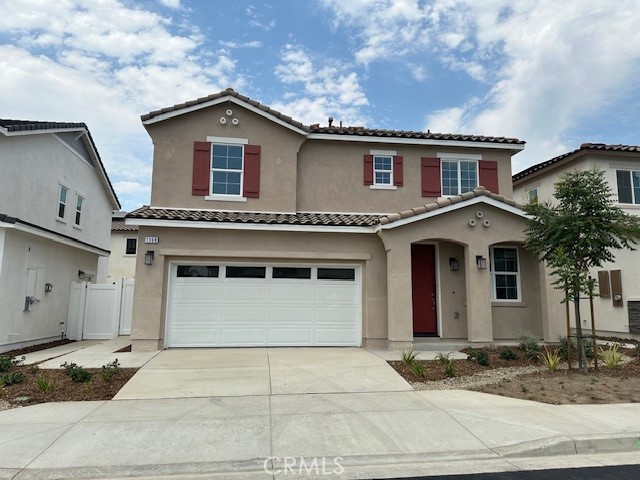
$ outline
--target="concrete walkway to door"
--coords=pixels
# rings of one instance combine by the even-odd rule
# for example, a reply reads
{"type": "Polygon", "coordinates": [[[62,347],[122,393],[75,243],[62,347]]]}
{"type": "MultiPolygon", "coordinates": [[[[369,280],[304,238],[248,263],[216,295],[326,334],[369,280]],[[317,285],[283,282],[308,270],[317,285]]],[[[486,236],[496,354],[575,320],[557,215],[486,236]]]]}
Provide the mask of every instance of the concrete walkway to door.
{"type": "Polygon", "coordinates": [[[385,360],[364,349],[344,347],[284,348],[272,348],[173,349],[162,351],[141,368],[113,399],[122,400],[263,395],[323,393],[350,393],[411,391],[412,387],[391,368],[385,360]]]}

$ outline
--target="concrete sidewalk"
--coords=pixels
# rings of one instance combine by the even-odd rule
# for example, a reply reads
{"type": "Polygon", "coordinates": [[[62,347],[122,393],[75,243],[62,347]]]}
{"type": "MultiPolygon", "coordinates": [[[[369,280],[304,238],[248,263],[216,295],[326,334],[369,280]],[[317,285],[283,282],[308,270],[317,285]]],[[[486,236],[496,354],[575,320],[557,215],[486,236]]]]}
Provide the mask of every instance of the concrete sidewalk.
{"type": "MultiPolygon", "coordinates": [[[[44,404],[0,412],[0,478],[31,479],[74,478],[112,478],[179,475],[183,478],[292,478],[291,474],[278,473],[287,457],[304,458],[308,464],[316,457],[325,457],[328,467],[333,467],[334,457],[340,457],[344,478],[359,478],[476,471],[503,471],[516,468],[520,457],[563,455],[575,461],[598,462],[591,454],[607,452],[628,452],[631,458],[640,458],[640,404],[554,406],[466,391],[335,393],[143,400],[44,404]],[[264,472],[265,460],[270,473],[264,472]]],[[[546,459],[548,467],[562,466],[553,459],[546,459]]]]}

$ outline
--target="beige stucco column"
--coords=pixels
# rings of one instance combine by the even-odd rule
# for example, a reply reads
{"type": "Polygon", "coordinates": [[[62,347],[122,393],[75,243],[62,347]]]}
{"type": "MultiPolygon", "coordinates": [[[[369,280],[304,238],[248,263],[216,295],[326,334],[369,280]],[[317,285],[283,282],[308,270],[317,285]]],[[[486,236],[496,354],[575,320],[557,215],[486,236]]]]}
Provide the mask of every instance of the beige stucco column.
{"type": "Polygon", "coordinates": [[[136,269],[136,283],[134,293],[133,313],[131,336],[133,351],[152,351],[164,348],[163,333],[164,324],[162,317],[163,282],[165,267],[165,257],[159,254],[158,248],[154,248],[155,256],[152,265],[145,265],[144,260],[145,251],[153,248],[140,249],[137,260],[136,269]]]}
{"type": "Polygon", "coordinates": [[[388,325],[389,349],[401,349],[410,346],[413,340],[412,299],[411,270],[411,245],[406,243],[392,242],[392,247],[387,250],[388,325]]]}
{"type": "Polygon", "coordinates": [[[493,334],[490,279],[489,270],[489,254],[487,245],[480,245],[472,245],[465,247],[465,281],[466,287],[468,340],[474,344],[488,344],[493,342],[493,334]],[[477,267],[476,260],[476,255],[481,255],[487,259],[487,268],[482,270],[477,267]]]}

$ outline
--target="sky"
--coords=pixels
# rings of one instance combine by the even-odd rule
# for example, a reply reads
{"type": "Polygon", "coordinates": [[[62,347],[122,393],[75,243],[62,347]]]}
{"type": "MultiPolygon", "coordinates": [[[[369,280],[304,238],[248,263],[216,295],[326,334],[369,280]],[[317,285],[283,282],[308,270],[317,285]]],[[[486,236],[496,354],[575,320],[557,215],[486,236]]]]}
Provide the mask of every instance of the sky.
{"type": "Polygon", "coordinates": [[[338,0],[261,0],[138,0],[0,0],[0,118],[84,122],[88,125],[124,209],[131,210],[149,202],[153,146],[140,121],[140,114],[207,95],[230,87],[304,123],[326,125],[329,116],[350,126],[518,137],[527,142],[525,150],[513,157],[513,173],[589,142],[640,145],[640,0],[338,0]]]}

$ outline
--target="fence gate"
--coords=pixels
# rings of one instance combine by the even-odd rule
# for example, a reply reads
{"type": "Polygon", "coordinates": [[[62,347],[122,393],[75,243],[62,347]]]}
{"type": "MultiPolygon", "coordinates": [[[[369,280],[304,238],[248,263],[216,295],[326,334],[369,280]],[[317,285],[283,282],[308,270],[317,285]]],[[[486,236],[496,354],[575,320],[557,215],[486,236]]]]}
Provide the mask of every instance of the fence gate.
{"type": "Polygon", "coordinates": [[[108,339],[130,334],[134,280],[129,278],[119,278],[114,284],[95,284],[84,282],[71,284],[69,310],[67,325],[67,337],[72,340],[91,339],[108,339]]]}

